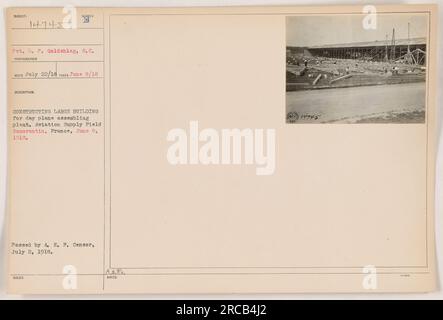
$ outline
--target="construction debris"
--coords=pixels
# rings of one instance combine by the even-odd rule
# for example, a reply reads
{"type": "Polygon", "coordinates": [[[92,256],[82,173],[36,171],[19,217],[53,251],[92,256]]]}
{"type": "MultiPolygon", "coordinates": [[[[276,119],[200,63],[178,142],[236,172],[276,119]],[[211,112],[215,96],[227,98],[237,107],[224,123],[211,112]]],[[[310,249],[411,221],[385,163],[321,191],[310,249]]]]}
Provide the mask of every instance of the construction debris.
{"type": "Polygon", "coordinates": [[[314,80],[312,84],[315,85],[316,85],[319,80],[322,76],[322,74],[319,74],[315,80],[314,80]]]}
{"type": "Polygon", "coordinates": [[[408,23],[408,39],[395,39],[395,29],[392,30],[392,37],[389,41],[387,34],[384,41],[363,42],[307,47],[287,47],[287,90],[310,89],[316,89],[340,86],[353,86],[403,83],[425,81],[426,71],[426,38],[409,39],[409,27],[408,23]]]}
{"type": "Polygon", "coordinates": [[[335,82],[340,80],[345,79],[352,77],[352,75],[350,74],[348,74],[343,76],[330,80],[329,84],[330,83],[331,84],[335,82]]]}

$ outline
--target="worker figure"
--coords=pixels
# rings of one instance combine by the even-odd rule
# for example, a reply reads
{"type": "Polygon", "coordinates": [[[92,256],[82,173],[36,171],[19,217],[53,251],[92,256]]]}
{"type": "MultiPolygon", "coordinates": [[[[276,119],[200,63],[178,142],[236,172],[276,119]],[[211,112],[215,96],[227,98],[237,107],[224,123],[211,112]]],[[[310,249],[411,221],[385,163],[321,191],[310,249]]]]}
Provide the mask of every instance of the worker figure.
{"type": "Polygon", "coordinates": [[[308,60],[306,59],[304,59],[304,64],[306,68],[308,65],[308,60]]]}

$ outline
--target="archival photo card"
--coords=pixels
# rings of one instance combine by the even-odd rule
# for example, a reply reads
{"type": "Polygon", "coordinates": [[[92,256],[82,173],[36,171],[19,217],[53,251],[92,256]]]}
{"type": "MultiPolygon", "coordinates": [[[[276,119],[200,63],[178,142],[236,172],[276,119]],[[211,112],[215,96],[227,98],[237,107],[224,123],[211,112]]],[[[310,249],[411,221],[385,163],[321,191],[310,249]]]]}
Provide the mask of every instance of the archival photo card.
{"type": "Polygon", "coordinates": [[[250,294],[434,292],[438,287],[434,228],[437,139],[437,5],[358,5],[352,6],[245,6],[190,8],[13,7],[5,11],[6,24],[8,136],[7,227],[5,278],[9,294],[250,294]]]}
{"type": "Polygon", "coordinates": [[[383,13],[372,16],[357,14],[339,14],[308,16],[292,16],[286,18],[286,123],[300,123],[425,123],[426,113],[427,44],[429,28],[428,13],[383,13]]]}

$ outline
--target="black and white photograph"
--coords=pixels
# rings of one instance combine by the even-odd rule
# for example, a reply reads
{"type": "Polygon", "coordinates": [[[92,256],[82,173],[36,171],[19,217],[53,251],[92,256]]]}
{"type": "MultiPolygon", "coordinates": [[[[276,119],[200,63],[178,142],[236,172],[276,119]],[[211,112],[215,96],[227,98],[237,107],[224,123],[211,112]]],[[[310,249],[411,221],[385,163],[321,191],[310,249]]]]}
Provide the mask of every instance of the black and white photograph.
{"type": "MultiPolygon", "coordinates": [[[[331,303],[325,308],[314,308],[313,301],[443,300],[443,209],[443,132],[442,128],[443,48],[442,38],[443,0],[394,1],[323,0],[257,1],[161,0],[79,0],[0,0],[0,109],[0,251],[0,303],[11,301],[11,310],[18,310],[15,300],[100,300],[102,312],[104,300],[131,300],[148,301],[142,308],[148,320],[158,313],[165,319],[285,319],[305,304],[310,313],[324,310],[330,315],[331,303]]],[[[378,309],[365,307],[363,311],[378,320],[378,309]]],[[[395,312],[412,309],[395,306],[395,312]]],[[[129,308],[122,308],[122,315],[127,316],[129,308]]]]}
{"type": "Polygon", "coordinates": [[[364,14],[337,14],[309,16],[294,16],[286,18],[286,124],[304,123],[425,123],[426,115],[426,95],[428,15],[424,13],[382,13],[369,16],[364,14]]]}

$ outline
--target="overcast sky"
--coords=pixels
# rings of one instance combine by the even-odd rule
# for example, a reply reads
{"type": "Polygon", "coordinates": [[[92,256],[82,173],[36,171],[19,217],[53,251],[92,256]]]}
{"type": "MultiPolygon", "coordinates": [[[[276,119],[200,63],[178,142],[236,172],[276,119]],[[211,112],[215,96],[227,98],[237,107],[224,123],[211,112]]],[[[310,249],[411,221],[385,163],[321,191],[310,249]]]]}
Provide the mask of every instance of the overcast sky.
{"type": "Polygon", "coordinates": [[[408,35],[408,21],[410,24],[410,38],[426,37],[428,28],[428,14],[379,14],[377,16],[377,29],[364,30],[362,22],[364,15],[353,14],[351,15],[333,15],[309,16],[287,17],[287,23],[286,35],[288,46],[310,46],[330,44],[335,44],[366,41],[385,40],[388,33],[389,41],[392,37],[392,29],[395,28],[395,39],[407,39],[408,35]]]}

